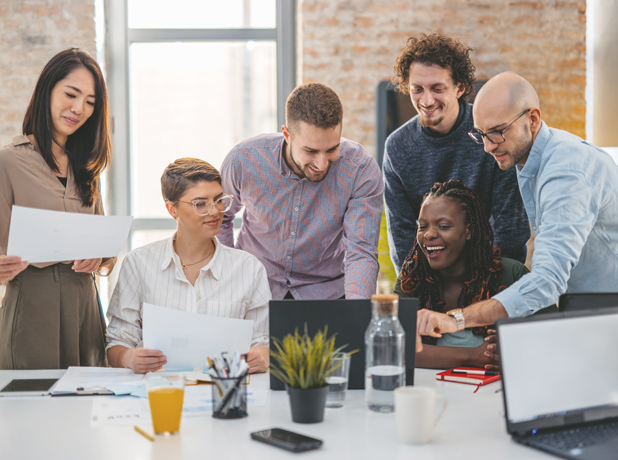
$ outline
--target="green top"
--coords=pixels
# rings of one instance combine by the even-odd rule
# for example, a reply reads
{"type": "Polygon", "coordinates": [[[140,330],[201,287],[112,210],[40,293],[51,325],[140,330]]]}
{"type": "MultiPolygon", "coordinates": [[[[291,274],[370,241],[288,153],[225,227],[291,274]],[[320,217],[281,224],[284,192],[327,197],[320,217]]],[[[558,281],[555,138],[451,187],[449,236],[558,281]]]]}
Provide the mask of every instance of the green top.
{"type": "MultiPolygon", "coordinates": [[[[437,346],[465,347],[478,347],[484,342],[484,338],[473,334],[471,329],[466,329],[459,332],[447,334],[437,340],[437,346]]],[[[501,257],[502,269],[500,285],[508,287],[530,271],[522,264],[515,260],[501,257]]],[[[402,298],[408,298],[417,296],[405,293],[401,289],[401,278],[398,276],[394,292],[402,298]]],[[[438,286],[440,300],[443,301],[442,284],[439,281],[438,286]]]]}

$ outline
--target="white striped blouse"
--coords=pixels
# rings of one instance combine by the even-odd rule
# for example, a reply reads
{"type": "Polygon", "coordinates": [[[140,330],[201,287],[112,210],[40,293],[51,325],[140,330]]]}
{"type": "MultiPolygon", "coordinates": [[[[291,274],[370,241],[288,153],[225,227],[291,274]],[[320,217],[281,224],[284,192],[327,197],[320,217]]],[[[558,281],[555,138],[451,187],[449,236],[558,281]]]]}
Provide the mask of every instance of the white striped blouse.
{"type": "Polygon", "coordinates": [[[191,285],[184,274],[180,260],[173,248],[173,237],[132,250],[124,259],[117,284],[111,298],[107,315],[110,321],[107,331],[108,344],[107,349],[118,344],[132,349],[142,346],[142,306],[144,302],[167,308],[208,315],[241,319],[254,320],[252,346],[267,346],[269,342],[268,331],[268,305],[271,295],[265,268],[256,257],[246,252],[225,246],[215,238],[216,250],[210,262],[201,269],[195,285],[191,285]]]}

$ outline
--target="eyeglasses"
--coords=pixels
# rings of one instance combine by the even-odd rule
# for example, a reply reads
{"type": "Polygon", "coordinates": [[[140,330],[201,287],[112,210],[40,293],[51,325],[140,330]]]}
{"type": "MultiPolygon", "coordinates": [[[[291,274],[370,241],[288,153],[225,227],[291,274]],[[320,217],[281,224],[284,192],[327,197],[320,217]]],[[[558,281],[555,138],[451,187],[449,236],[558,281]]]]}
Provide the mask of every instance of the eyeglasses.
{"type": "Polygon", "coordinates": [[[204,216],[208,215],[214,206],[220,212],[224,212],[228,211],[231,207],[234,197],[230,195],[224,195],[224,196],[215,201],[214,203],[208,200],[194,200],[189,202],[185,201],[177,200],[179,202],[183,203],[192,204],[194,211],[197,215],[204,216]]]}
{"type": "Polygon", "coordinates": [[[510,123],[502,130],[493,131],[489,133],[484,133],[476,128],[475,128],[467,134],[478,144],[483,144],[483,137],[485,137],[494,144],[500,144],[506,141],[504,134],[515,122],[525,114],[532,109],[527,109],[519,115],[510,123]]]}

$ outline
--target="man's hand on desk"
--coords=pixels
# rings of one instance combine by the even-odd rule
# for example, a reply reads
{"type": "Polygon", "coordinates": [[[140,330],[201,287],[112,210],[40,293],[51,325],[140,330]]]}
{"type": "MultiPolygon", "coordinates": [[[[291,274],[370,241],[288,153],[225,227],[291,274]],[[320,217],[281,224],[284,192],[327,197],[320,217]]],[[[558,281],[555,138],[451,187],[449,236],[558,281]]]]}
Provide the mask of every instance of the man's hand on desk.
{"type": "Polygon", "coordinates": [[[250,366],[249,373],[261,373],[266,372],[269,366],[269,347],[265,346],[259,347],[254,347],[250,349],[247,355],[247,362],[250,366]]]}
{"type": "Polygon", "coordinates": [[[448,333],[457,332],[457,322],[454,318],[445,314],[426,309],[422,309],[417,312],[417,330],[416,351],[418,352],[422,351],[423,347],[421,339],[421,336],[441,337],[443,333],[448,333]]]}
{"type": "Polygon", "coordinates": [[[143,374],[161,369],[168,361],[161,351],[141,348],[136,349],[127,349],[127,351],[123,357],[123,367],[127,367],[133,369],[136,374],[143,374]]]}
{"type": "MultiPolygon", "coordinates": [[[[422,347],[421,336],[426,335],[434,337],[440,337],[445,333],[452,333],[457,331],[457,322],[454,318],[445,314],[432,311],[425,309],[420,309],[417,314],[417,331],[416,346],[417,352],[422,351],[422,347]]],[[[486,326],[493,324],[499,319],[509,316],[503,305],[498,301],[494,299],[490,299],[475,303],[463,309],[464,320],[466,328],[486,326]]]]}

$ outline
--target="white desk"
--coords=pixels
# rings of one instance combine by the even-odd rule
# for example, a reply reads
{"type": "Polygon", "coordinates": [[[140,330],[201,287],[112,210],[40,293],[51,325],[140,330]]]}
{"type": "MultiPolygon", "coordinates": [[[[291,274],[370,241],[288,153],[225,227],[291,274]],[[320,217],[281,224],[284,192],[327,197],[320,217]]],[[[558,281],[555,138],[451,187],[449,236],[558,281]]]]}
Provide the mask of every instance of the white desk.
{"type": "MultiPolygon", "coordinates": [[[[287,392],[269,392],[266,406],[249,408],[249,416],[239,420],[219,420],[208,417],[183,418],[180,434],[169,438],[161,438],[152,443],[135,432],[132,427],[118,427],[90,428],[91,400],[109,396],[49,397],[0,397],[0,460],[35,459],[87,459],[91,460],[144,459],[168,460],[185,459],[214,460],[241,459],[354,459],[391,460],[492,458],[501,460],[555,458],[514,443],[506,433],[501,393],[494,393],[502,385],[498,382],[482,387],[474,394],[475,386],[435,381],[435,370],[416,370],[416,384],[435,387],[448,401],[447,409],[434,431],[433,443],[422,446],[401,445],[396,439],[395,414],[382,414],[371,412],[366,408],[363,391],[349,391],[345,408],[326,409],[324,422],[317,424],[296,424],[292,423],[287,392]],[[295,454],[251,440],[248,433],[272,427],[281,427],[321,439],[325,442],[320,450],[295,454]]],[[[14,378],[51,378],[61,376],[64,371],[0,371],[0,388],[14,378]]],[[[267,379],[266,374],[251,378],[267,379]]]]}

